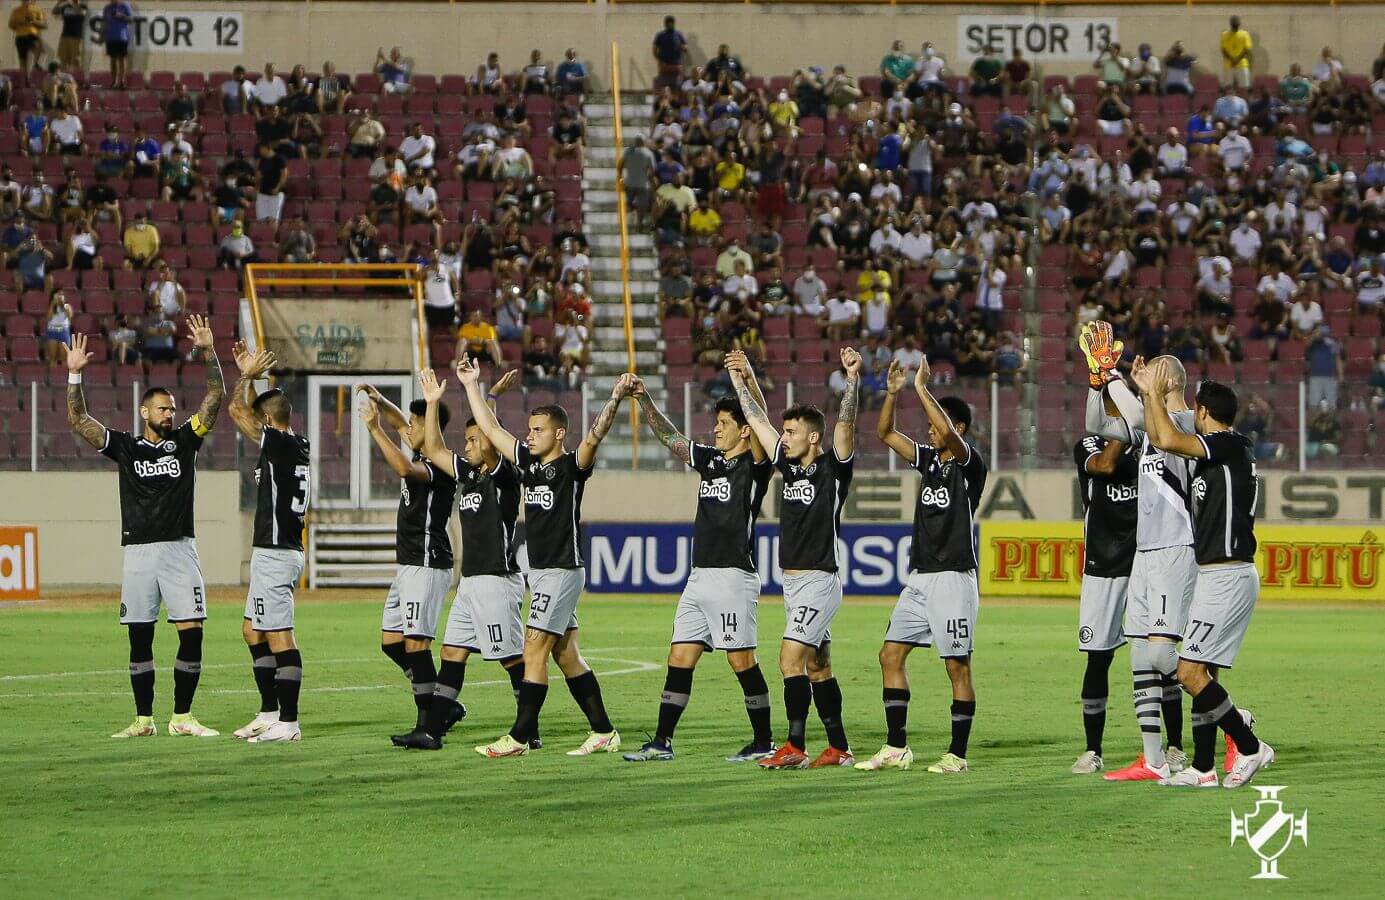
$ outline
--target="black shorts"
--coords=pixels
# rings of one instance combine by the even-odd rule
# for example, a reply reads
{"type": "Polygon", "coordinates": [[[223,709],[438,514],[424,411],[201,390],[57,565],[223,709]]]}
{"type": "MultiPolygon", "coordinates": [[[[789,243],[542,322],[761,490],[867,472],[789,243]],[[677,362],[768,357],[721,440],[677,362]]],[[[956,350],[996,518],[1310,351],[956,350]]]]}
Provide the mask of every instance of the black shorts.
{"type": "Polygon", "coordinates": [[[128,41],[106,41],[105,45],[107,55],[112,58],[124,58],[128,56],[128,41]]]}
{"type": "Polygon", "coordinates": [[[39,36],[28,36],[24,37],[15,37],[15,44],[17,52],[20,57],[26,57],[31,54],[38,48],[40,41],[39,36]]]}

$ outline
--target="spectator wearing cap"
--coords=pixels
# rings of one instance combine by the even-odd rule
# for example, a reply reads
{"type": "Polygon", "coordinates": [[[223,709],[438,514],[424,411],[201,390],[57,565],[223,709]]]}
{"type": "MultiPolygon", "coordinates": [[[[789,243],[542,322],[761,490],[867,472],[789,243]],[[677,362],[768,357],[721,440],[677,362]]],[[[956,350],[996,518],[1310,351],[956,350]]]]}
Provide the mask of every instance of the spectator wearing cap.
{"type": "Polygon", "coordinates": [[[1229,28],[1222,33],[1220,40],[1224,83],[1245,88],[1249,88],[1253,48],[1253,41],[1248,31],[1242,28],[1241,20],[1237,15],[1229,18],[1229,28]]]}

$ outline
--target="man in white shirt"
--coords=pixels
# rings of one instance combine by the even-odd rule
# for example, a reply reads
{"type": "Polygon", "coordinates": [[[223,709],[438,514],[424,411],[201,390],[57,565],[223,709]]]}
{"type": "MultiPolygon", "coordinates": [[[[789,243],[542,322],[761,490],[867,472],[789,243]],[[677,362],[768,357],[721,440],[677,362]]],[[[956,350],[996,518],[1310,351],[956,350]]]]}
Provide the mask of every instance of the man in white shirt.
{"type": "Polygon", "coordinates": [[[855,338],[859,327],[861,315],[861,307],[857,300],[847,294],[842,294],[827,301],[822,319],[822,323],[826,329],[829,341],[849,341],[855,338]]]}
{"type": "Polygon", "coordinates": [[[407,170],[397,151],[392,148],[386,148],[382,156],[374,160],[368,171],[368,176],[373,183],[393,177],[401,184],[407,175],[407,170]]]}
{"type": "Polygon", "coordinates": [[[753,271],[754,261],[750,254],[741,247],[738,241],[732,240],[717,258],[715,264],[715,270],[719,276],[725,278],[735,273],[737,264],[743,264],[746,271],[753,271]]]}
{"type": "Polygon", "coordinates": [[[1202,273],[1195,285],[1198,297],[1199,307],[1205,311],[1218,311],[1231,309],[1232,282],[1230,265],[1217,257],[1208,270],[1202,273]]]}
{"type": "Polygon", "coordinates": [[[1334,57],[1330,46],[1323,46],[1319,60],[1314,65],[1311,71],[1312,80],[1317,83],[1337,83],[1342,80],[1344,69],[1342,61],[1334,57]]]}
{"type": "Polygon", "coordinates": [[[187,160],[192,160],[194,155],[194,148],[183,136],[177,125],[168,125],[168,139],[161,144],[160,153],[163,159],[172,159],[174,151],[181,151],[187,160]]]}
{"type": "Polygon", "coordinates": [[[1279,301],[1288,305],[1299,286],[1292,276],[1282,271],[1279,265],[1275,263],[1270,263],[1267,272],[1260,280],[1257,285],[1257,292],[1262,295],[1268,292],[1273,294],[1279,301]]]}
{"type": "Polygon", "coordinates": [[[500,148],[494,153],[493,176],[497,181],[509,178],[524,180],[532,177],[534,172],[532,158],[526,149],[518,145],[514,134],[503,136],[500,148]]]}
{"type": "Polygon", "coordinates": [[[727,276],[723,283],[723,296],[733,297],[743,292],[749,297],[757,296],[759,287],[756,279],[748,270],[744,262],[738,260],[735,264],[733,274],[727,276]]]}
{"type": "Polygon", "coordinates": [[[1385,271],[1382,271],[1382,265],[1385,261],[1379,255],[1372,258],[1368,269],[1357,275],[1357,298],[1358,307],[1361,311],[1376,310],[1385,302],[1385,271]]]}
{"type": "Polygon", "coordinates": [[[72,154],[79,154],[82,150],[83,127],[80,118],[60,106],[55,112],[49,123],[49,130],[52,141],[59,153],[72,154]]]}
{"type": "Polygon", "coordinates": [[[893,357],[894,361],[899,363],[901,367],[906,370],[906,377],[911,378],[923,362],[924,354],[917,346],[916,338],[912,335],[906,335],[903,340],[902,346],[895,350],[893,357]]]}
{"type": "Polygon", "coordinates": [[[412,170],[423,170],[432,169],[435,164],[436,141],[432,136],[424,133],[423,123],[415,122],[409,135],[402,140],[400,146],[400,153],[406,167],[412,170]]]}
{"type": "Polygon", "coordinates": [[[975,234],[981,230],[982,224],[986,221],[992,221],[998,219],[998,212],[994,204],[983,198],[980,202],[973,200],[968,202],[961,211],[962,217],[969,233],[975,234]]]}
{"type": "Polygon", "coordinates": [[[261,110],[270,106],[277,106],[287,95],[287,87],[283,79],[277,75],[273,63],[266,63],[263,77],[256,82],[253,89],[253,105],[261,110]]]}
{"type": "Polygon", "coordinates": [[[1229,171],[1238,171],[1244,168],[1253,155],[1252,144],[1242,129],[1237,129],[1224,136],[1218,144],[1218,149],[1223,167],[1229,171]]]}
{"type": "Polygon", "coordinates": [[[1151,169],[1145,169],[1137,180],[1131,184],[1127,192],[1129,199],[1135,203],[1135,213],[1153,213],[1158,211],[1158,203],[1162,195],[1162,189],[1159,181],[1155,180],[1151,169]]]}
{"type": "Polygon", "coordinates": [[[1312,334],[1323,322],[1325,317],[1320,304],[1310,296],[1310,292],[1306,289],[1299,292],[1298,301],[1291,306],[1288,314],[1294,337],[1301,339],[1309,338],[1312,334]]]}
{"type": "Polygon", "coordinates": [[[877,282],[877,288],[871,292],[865,301],[862,311],[863,324],[862,331],[866,335],[882,338],[886,335],[889,329],[889,319],[891,299],[889,292],[880,287],[877,282]]]}
{"type": "Polygon", "coordinates": [[[872,254],[878,254],[886,247],[893,251],[899,251],[903,237],[897,229],[892,219],[886,219],[883,224],[872,233],[869,242],[869,247],[872,254]]]}
{"type": "Polygon", "coordinates": [[[560,273],[560,280],[570,271],[578,272],[584,278],[591,268],[591,261],[587,254],[583,253],[571,238],[563,240],[562,249],[562,259],[560,273]]]}
{"type": "Polygon", "coordinates": [[[1273,200],[1265,206],[1263,212],[1264,218],[1267,223],[1277,223],[1282,216],[1287,223],[1296,223],[1298,218],[1298,208],[1293,202],[1289,201],[1285,192],[1281,189],[1277,191],[1273,200]]]}
{"type": "Polygon", "coordinates": [[[1187,239],[1198,217],[1199,208],[1185,197],[1181,190],[1176,195],[1173,202],[1168,205],[1164,211],[1166,219],[1170,225],[1170,238],[1187,239]]]}
{"type": "Polygon", "coordinates": [[[975,308],[981,311],[989,330],[994,331],[998,330],[1000,314],[1003,310],[1003,292],[1008,276],[1004,269],[989,262],[982,263],[977,284],[975,303],[975,308]]]}
{"type": "Polygon", "coordinates": [[[824,299],[826,295],[826,285],[816,274],[814,267],[809,265],[794,283],[792,289],[794,297],[794,309],[796,313],[816,318],[821,316],[825,310],[824,299]]]}
{"type": "Polygon", "coordinates": [[[1157,149],[1156,154],[1161,176],[1177,175],[1183,173],[1186,168],[1188,159],[1188,152],[1186,146],[1179,141],[1179,132],[1177,128],[1170,127],[1166,133],[1166,139],[1157,149]]]}
{"type": "Polygon", "coordinates": [[[1248,263],[1254,263],[1258,258],[1262,244],[1262,239],[1260,233],[1253,227],[1254,214],[1248,214],[1229,235],[1228,242],[1237,261],[1248,263]]]}
{"type": "Polygon", "coordinates": [[[916,59],[914,68],[917,84],[927,89],[939,90],[943,87],[942,79],[946,64],[944,57],[937,53],[930,41],[923,44],[920,56],[916,59]]]}

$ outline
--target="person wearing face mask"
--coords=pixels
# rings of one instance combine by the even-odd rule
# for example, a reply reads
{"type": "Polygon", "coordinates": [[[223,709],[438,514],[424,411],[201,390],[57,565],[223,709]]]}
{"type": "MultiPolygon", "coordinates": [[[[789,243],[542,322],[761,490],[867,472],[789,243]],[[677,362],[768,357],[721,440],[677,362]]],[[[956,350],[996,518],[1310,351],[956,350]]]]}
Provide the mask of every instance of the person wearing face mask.
{"type": "Polygon", "coordinates": [[[1140,93],[1157,93],[1163,72],[1163,67],[1159,58],[1153,54],[1149,43],[1141,43],[1135,59],[1131,61],[1127,74],[1129,79],[1140,93]]]}
{"type": "Polygon", "coordinates": [[[946,66],[946,59],[935,50],[931,42],[925,42],[921,49],[921,54],[914,62],[914,79],[907,92],[912,99],[931,91],[945,91],[944,77],[946,66]]]}
{"type": "Polygon", "coordinates": [[[222,240],[219,245],[219,265],[223,268],[234,270],[240,270],[247,264],[256,261],[255,248],[253,241],[245,232],[243,222],[238,220],[233,223],[230,231],[222,240]]]}

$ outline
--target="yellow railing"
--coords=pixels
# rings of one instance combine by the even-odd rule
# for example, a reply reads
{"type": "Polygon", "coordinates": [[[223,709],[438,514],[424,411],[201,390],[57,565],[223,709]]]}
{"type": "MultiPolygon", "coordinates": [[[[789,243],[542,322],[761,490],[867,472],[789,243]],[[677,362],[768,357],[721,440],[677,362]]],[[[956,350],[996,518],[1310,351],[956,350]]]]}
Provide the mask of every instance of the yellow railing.
{"type": "MultiPolygon", "coordinates": [[[[622,168],[620,162],[624,147],[623,139],[618,44],[613,41],[611,45],[611,75],[614,133],[617,172],[616,181],[617,211],[620,239],[619,255],[626,344],[628,361],[628,372],[637,372],[629,262],[629,241],[627,211],[622,168]]],[[[630,404],[631,430],[631,470],[638,470],[639,416],[637,404],[630,404]]]]}

